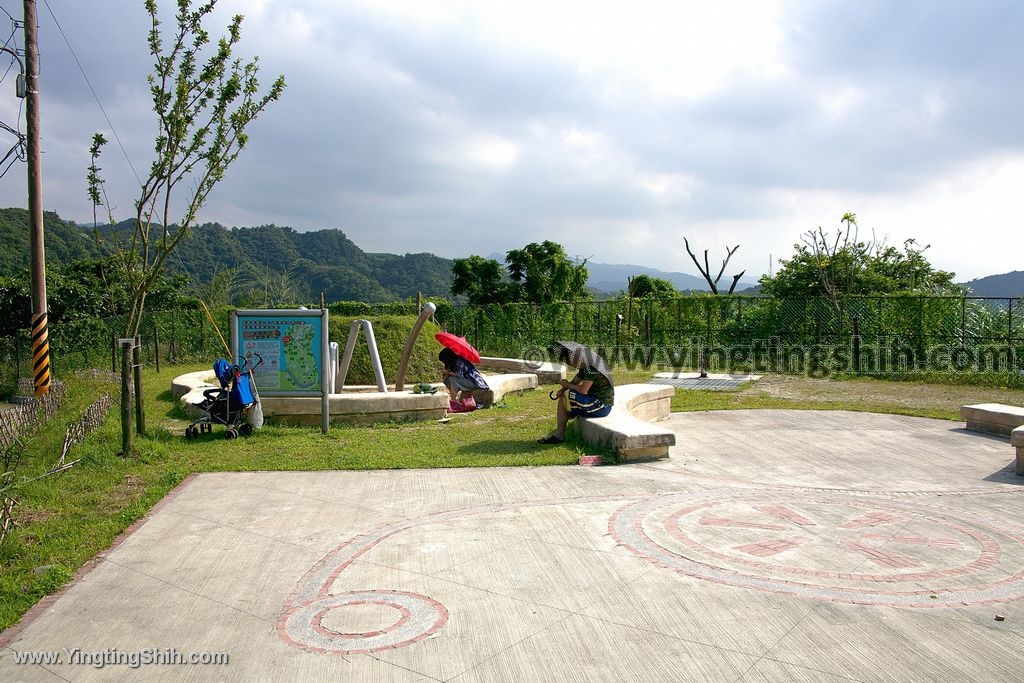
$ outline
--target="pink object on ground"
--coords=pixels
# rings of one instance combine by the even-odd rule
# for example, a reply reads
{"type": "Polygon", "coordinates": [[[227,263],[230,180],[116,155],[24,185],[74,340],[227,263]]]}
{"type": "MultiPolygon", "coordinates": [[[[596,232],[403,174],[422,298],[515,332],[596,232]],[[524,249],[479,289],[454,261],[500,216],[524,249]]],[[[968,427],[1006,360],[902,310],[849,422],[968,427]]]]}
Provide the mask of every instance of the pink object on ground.
{"type": "Polygon", "coordinates": [[[473,396],[469,396],[458,400],[450,400],[448,411],[454,413],[460,413],[471,412],[477,409],[477,405],[473,396]]]}
{"type": "Polygon", "coordinates": [[[596,466],[600,465],[602,460],[601,456],[597,455],[584,455],[579,458],[579,465],[584,466],[596,466]]]}

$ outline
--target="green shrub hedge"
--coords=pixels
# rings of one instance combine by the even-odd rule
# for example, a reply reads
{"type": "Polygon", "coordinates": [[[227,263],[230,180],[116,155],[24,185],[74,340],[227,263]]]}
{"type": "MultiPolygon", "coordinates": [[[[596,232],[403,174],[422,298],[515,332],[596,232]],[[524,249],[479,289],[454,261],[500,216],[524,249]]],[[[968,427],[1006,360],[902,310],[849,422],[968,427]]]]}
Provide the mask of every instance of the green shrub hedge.
{"type": "MultiPolygon", "coordinates": [[[[356,319],[368,319],[372,325],[386,381],[389,385],[395,382],[401,355],[407,339],[418,317],[411,315],[346,316],[330,316],[329,325],[330,340],[339,344],[339,356],[343,354],[351,324],[356,319]]],[[[437,357],[440,347],[433,335],[441,329],[429,319],[424,325],[415,343],[406,375],[406,385],[419,382],[435,382],[440,380],[440,364],[437,357]]],[[[365,334],[360,326],[357,341],[345,385],[370,384],[376,383],[370,360],[365,334]]]]}

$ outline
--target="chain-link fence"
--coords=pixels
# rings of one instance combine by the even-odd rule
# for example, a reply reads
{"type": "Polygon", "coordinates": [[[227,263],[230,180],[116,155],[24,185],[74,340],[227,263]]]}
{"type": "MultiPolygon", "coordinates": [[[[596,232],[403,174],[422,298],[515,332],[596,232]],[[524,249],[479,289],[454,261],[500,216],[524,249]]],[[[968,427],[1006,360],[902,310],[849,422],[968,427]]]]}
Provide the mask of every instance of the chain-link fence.
{"type": "Polygon", "coordinates": [[[890,373],[928,370],[943,372],[993,372],[1020,375],[1024,370],[1024,298],[906,296],[776,299],[767,297],[698,295],[658,299],[622,299],[594,302],[562,302],[544,305],[458,306],[444,323],[488,354],[520,357],[541,355],[553,340],[570,339],[602,349],[606,357],[617,363],[695,368],[701,365],[725,371],[806,371],[810,365],[819,369],[860,373],[890,373]]]}
{"type": "MultiPolygon", "coordinates": [[[[181,309],[166,311],[146,311],[139,327],[139,333],[143,363],[148,366],[193,362],[210,362],[228,354],[224,344],[230,344],[230,308],[211,309],[216,328],[202,309],[181,309]]],[[[126,316],[103,319],[81,318],[51,323],[49,333],[51,369],[55,377],[81,369],[104,368],[119,372],[120,352],[117,340],[124,336],[127,325],[126,316]]],[[[0,337],[0,398],[17,393],[19,378],[29,385],[32,374],[32,354],[31,339],[27,330],[17,330],[0,337]]],[[[333,317],[417,316],[424,301],[413,299],[407,302],[376,303],[338,302],[328,305],[333,317]]],[[[437,315],[451,319],[453,308],[451,303],[437,299],[437,315]]]]}
{"type": "MultiPolygon", "coordinates": [[[[143,360],[148,365],[178,363],[209,359],[226,353],[214,329],[203,310],[180,310],[146,312],[139,329],[143,360]]],[[[80,369],[93,368],[108,368],[116,372],[120,358],[117,340],[125,334],[126,318],[76,319],[50,325],[49,334],[51,373],[57,377],[80,369]]],[[[18,331],[13,334],[0,337],[0,396],[9,396],[17,390],[18,379],[32,377],[32,351],[31,340],[27,331],[18,331]]],[[[223,333],[227,336],[229,312],[216,310],[213,315],[223,333]]]]}
{"type": "MultiPolygon", "coordinates": [[[[779,299],[747,296],[687,295],[669,298],[472,306],[456,306],[440,301],[435,319],[449,330],[467,337],[484,355],[541,358],[552,340],[569,339],[594,346],[616,365],[697,368],[725,371],[896,373],[931,371],[963,373],[994,373],[1020,377],[1024,371],[1024,298],[901,296],[779,299]]],[[[147,311],[139,330],[145,364],[211,361],[226,351],[203,310],[147,311]]],[[[51,361],[56,375],[85,368],[117,368],[117,338],[124,334],[124,319],[83,319],[50,326],[51,361]]],[[[12,394],[18,378],[31,376],[31,344],[26,331],[0,337],[0,395],[12,394]]],[[[345,302],[330,304],[331,314],[345,316],[416,315],[419,301],[384,304],[345,302]]],[[[230,309],[212,311],[217,326],[229,343],[230,309]]]]}

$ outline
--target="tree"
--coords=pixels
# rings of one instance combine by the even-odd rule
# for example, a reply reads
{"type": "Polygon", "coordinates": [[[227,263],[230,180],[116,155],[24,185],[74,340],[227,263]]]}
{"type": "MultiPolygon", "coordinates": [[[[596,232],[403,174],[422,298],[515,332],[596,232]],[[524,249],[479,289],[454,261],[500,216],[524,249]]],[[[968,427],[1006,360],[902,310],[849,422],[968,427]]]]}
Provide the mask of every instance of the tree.
{"type": "Polygon", "coordinates": [[[671,282],[666,279],[652,277],[646,274],[640,274],[629,279],[629,289],[628,294],[635,298],[640,298],[651,297],[655,298],[671,296],[678,293],[678,292],[671,282]]]}
{"type": "Polygon", "coordinates": [[[509,251],[506,255],[507,270],[518,291],[517,300],[543,304],[563,300],[576,300],[589,297],[587,286],[588,273],[585,260],[576,264],[569,258],[561,245],[550,241],[545,241],[541,244],[531,243],[521,249],[509,251]]]}
{"type": "Polygon", "coordinates": [[[902,250],[881,243],[873,237],[868,241],[859,240],[855,213],[846,213],[841,220],[842,225],[833,237],[820,227],[808,231],[801,237],[802,243],[794,245],[795,253],[791,259],[779,259],[780,269],[774,276],[763,276],[760,280],[763,293],[780,298],[816,296],[828,297],[838,313],[841,309],[842,298],[851,295],[893,294],[902,293],[959,294],[960,290],[953,281],[954,273],[935,269],[924,255],[930,245],[921,246],[913,239],[905,240],[902,250]]]}
{"type": "MultiPolygon", "coordinates": [[[[714,279],[711,278],[708,253],[708,250],[704,250],[704,262],[703,267],[691,249],[687,238],[684,237],[684,244],[689,255],[701,274],[709,285],[709,287],[713,294],[719,295],[718,283],[723,275],[728,263],[733,255],[738,249],[740,245],[737,245],[731,249],[726,245],[727,254],[717,275],[714,279]]],[[[734,275],[732,282],[727,293],[732,294],[739,281],[745,273],[745,270],[739,273],[734,275]]]]}
{"type": "Polygon", "coordinates": [[[210,281],[195,287],[196,295],[211,308],[217,308],[229,306],[234,302],[234,298],[239,282],[239,268],[224,268],[216,271],[210,281]]]}
{"type": "MultiPolygon", "coordinates": [[[[145,0],[145,7],[150,16],[149,50],[156,63],[148,81],[158,124],[154,157],[135,204],[134,234],[116,252],[122,256],[118,276],[129,285],[130,297],[124,335],[137,335],[146,298],[160,276],[168,257],[190,233],[200,209],[248,141],[247,128],[271,102],[279,99],[286,83],[280,75],[266,92],[260,91],[258,57],[246,62],[232,56],[240,38],[241,14],[233,17],[224,36],[212,47],[204,23],[213,11],[218,0],[208,0],[194,10],[191,0],[177,0],[176,25],[165,45],[155,0],[145,0]],[[180,215],[175,222],[171,207],[180,201],[181,194],[184,198],[180,215]]],[[[88,180],[90,197],[94,204],[105,203],[97,164],[102,136],[94,137],[88,180]]]]}
{"type": "Polygon", "coordinates": [[[241,293],[241,300],[244,306],[255,308],[273,308],[300,303],[301,299],[305,298],[305,293],[300,291],[292,267],[281,270],[274,269],[249,262],[239,271],[237,286],[241,293]]]}
{"type": "Polygon", "coordinates": [[[452,269],[454,278],[450,290],[453,296],[466,296],[470,304],[477,305],[510,302],[512,293],[509,282],[500,263],[492,259],[486,259],[476,254],[462,259],[455,259],[452,269]]]}
{"type": "Polygon", "coordinates": [[[514,302],[547,303],[564,300],[588,298],[586,261],[575,263],[568,257],[562,245],[549,241],[541,243],[531,243],[520,249],[507,252],[505,274],[499,262],[474,255],[463,259],[456,259],[452,268],[453,278],[451,293],[456,296],[465,295],[471,304],[509,303],[514,302]]]}

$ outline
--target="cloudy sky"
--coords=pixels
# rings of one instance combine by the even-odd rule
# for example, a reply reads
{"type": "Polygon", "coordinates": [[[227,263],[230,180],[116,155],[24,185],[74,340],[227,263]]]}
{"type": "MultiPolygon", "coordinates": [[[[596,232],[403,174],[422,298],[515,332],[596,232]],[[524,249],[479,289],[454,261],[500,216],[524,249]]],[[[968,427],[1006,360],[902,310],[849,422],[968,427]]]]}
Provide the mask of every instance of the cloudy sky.
{"type": "MultiPolygon", "coordinates": [[[[201,218],[234,227],[274,223],[302,231],[338,227],[366,251],[434,252],[442,256],[488,255],[547,239],[561,242],[572,256],[695,273],[682,237],[720,261],[727,245],[741,245],[728,270],[757,278],[810,228],[836,229],[844,212],[856,212],[862,231],[899,246],[908,237],[931,245],[930,260],[964,279],[1022,269],[1024,225],[1014,203],[1024,189],[1024,9],[1021,0],[776,1],[345,0],[219,0],[216,34],[234,13],[244,14],[242,53],[259,55],[266,83],[283,72],[288,90],[251,128],[251,143],[212,196],[201,218]]],[[[138,173],[148,170],[155,131],[146,87],[148,19],[141,0],[39,0],[45,207],[70,220],[92,220],[84,181],[91,135],[102,131],[111,141],[101,165],[118,218],[128,218],[137,186],[115,132],[138,173]],[[59,23],[81,65],[80,70],[58,27],[59,23]],[[82,69],[111,121],[104,118],[82,69]]],[[[25,206],[23,168],[16,165],[0,182],[0,206],[25,206]]],[[[20,106],[10,72],[0,87],[0,120],[15,126],[20,106]]],[[[0,6],[20,18],[22,2],[0,0],[0,6]]],[[[159,0],[168,26],[176,3],[159,0]]],[[[4,38],[10,20],[0,14],[4,38]]]]}

